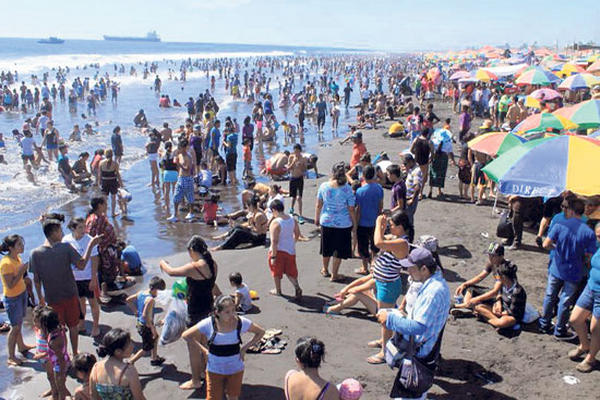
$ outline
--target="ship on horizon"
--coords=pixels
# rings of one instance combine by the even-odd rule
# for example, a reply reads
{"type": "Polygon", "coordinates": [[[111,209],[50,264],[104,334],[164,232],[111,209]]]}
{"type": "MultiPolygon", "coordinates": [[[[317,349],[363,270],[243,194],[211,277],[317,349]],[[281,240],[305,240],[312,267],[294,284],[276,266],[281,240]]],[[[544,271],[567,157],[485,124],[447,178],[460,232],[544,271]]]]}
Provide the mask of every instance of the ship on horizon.
{"type": "Polygon", "coordinates": [[[144,37],[135,37],[117,36],[103,35],[104,40],[111,41],[132,41],[155,42],[160,42],[161,40],[156,31],[151,31],[144,37]]]}
{"type": "Polygon", "coordinates": [[[38,40],[38,43],[43,44],[63,44],[64,42],[64,40],[56,37],[50,37],[46,39],[42,39],[38,40]]]}

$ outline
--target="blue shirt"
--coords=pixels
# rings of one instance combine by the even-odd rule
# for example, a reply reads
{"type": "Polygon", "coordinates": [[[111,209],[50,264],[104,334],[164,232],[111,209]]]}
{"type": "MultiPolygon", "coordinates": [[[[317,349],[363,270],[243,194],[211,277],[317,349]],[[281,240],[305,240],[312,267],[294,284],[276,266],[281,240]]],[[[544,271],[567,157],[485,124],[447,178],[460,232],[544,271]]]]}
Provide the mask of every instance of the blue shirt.
{"type": "Polygon", "coordinates": [[[350,185],[346,184],[340,187],[333,187],[329,181],[321,184],[318,191],[318,198],[323,204],[319,222],[321,226],[337,228],[347,228],[352,226],[352,220],[349,212],[348,207],[355,206],[355,197],[350,185]]]}
{"type": "Polygon", "coordinates": [[[225,140],[228,145],[230,145],[225,148],[225,153],[228,154],[235,154],[236,152],[236,147],[238,143],[238,134],[236,133],[231,133],[226,136],[225,140]]]}
{"type": "Polygon", "coordinates": [[[359,188],[356,193],[356,203],[360,208],[360,218],[358,222],[358,226],[367,227],[374,227],[376,219],[378,214],[380,202],[382,201],[384,194],[381,185],[377,183],[368,183],[359,188]]]}
{"type": "Polygon", "coordinates": [[[548,236],[555,244],[554,250],[550,257],[549,273],[556,277],[565,281],[574,282],[578,282],[583,277],[583,263],[585,253],[592,254],[596,251],[596,240],[594,232],[584,222],[577,218],[570,218],[555,224],[549,231],[548,236]]]}
{"type": "Polygon", "coordinates": [[[113,152],[115,156],[123,155],[123,147],[122,140],[121,136],[115,133],[111,136],[111,145],[113,152]]]}
{"type": "Polygon", "coordinates": [[[588,281],[588,285],[590,289],[596,292],[600,292],[600,248],[594,254],[591,260],[591,265],[590,276],[588,281]]]}
{"type": "Polygon", "coordinates": [[[219,148],[221,134],[219,129],[215,127],[213,127],[210,132],[210,139],[209,148],[213,149],[214,150],[218,150],[218,146],[219,148]]]}
{"type": "Polygon", "coordinates": [[[441,271],[438,269],[428,280],[424,282],[417,295],[415,303],[408,317],[404,317],[399,313],[389,313],[386,322],[386,327],[391,330],[401,333],[402,335],[415,337],[415,344],[420,347],[415,356],[423,358],[430,354],[437,340],[439,334],[445,325],[450,307],[450,292],[447,284],[442,275],[441,271]]]}
{"type": "Polygon", "coordinates": [[[127,262],[129,267],[130,271],[135,271],[140,270],[142,266],[142,262],[138,252],[133,245],[128,245],[122,252],[122,257],[121,255],[122,260],[127,262]]]}

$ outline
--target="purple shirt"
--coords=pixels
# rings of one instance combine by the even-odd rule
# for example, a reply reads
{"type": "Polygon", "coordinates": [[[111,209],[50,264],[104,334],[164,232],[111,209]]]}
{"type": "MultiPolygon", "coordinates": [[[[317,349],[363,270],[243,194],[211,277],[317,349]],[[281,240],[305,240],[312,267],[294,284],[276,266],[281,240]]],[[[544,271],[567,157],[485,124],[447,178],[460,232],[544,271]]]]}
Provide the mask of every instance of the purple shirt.
{"type": "Polygon", "coordinates": [[[460,133],[465,133],[470,129],[471,125],[471,117],[469,113],[464,112],[460,114],[459,119],[460,133]]]}
{"type": "Polygon", "coordinates": [[[403,210],[406,205],[406,185],[403,179],[399,179],[392,187],[391,206],[392,209],[396,207],[401,199],[403,203],[403,210]]]}

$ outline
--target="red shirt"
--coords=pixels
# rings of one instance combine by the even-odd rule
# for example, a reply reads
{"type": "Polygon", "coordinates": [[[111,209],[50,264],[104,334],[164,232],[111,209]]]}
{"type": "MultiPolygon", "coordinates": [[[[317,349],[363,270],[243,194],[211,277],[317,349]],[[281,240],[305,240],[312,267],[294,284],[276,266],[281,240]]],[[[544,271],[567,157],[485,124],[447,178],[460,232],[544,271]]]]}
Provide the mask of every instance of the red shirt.
{"type": "Polygon", "coordinates": [[[365,146],[364,143],[360,142],[362,143],[355,143],[353,146],[352,154],[350,162],[350,167],[352,167],[359,163],[361,156],[367,152],[367,150],[365,146]]]}
{"type": "Polygon", "coordinates": [[[204,213],[204,219],[205,223],[211,223],[216,220],[218,205],[217,203],[209,202],[205,202],[204,205],[203,209],[204,213]]]}

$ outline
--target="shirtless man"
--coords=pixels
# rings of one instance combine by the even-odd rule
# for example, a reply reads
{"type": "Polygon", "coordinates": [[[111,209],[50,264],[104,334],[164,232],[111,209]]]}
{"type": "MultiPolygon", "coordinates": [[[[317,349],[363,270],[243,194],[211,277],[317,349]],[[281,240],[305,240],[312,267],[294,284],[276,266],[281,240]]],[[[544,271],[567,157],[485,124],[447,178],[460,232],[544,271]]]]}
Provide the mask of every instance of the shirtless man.
{"type": "Polygon", "coordinates": [[[172,141],[172,130],[169,126],[167,122],[166,122],[164,123],[163,124],[163,128],[160,132],[161,137],[163,142],[170,141],[172,141]]]}
{"type": "Polygon", "coordinates": [[[286,168],[290,154],[287,150],[282,153],[277,153],[267,160],[265,169],[260,173],[269,175],[273,179],[281,179],[283,175],[287,172],[286,168]]]}
{"type": "Polygon", "coordinates": [[[178,218],[179,206],[184,196],[190,208],[185,220],[190,220],[194,218],[191,207],[194,201],[193,162],[187,150],[189,144],[187,139],[183,138],[178,145],[178,153],[174,160],[178,168],[178,178],[173,199],[174,207],[173,215],[166,220],[169,222],[177,222],[178,218]]]}
{"type": "Polygon", "coordinates": [[[306,160],[302,153],[302,148],[300,144],[295,144],[293,148],[294,152],[290,156],[286,167],[290,174],[289,191],[290,197],[292,198],[292,202],[290,210],[290,215],[294,215],[294,207],[297,200],[298,203],[298,224],[304,224],[304,220],[302,214],[302,198],[304,183],[304,177],[306,173],[307,165],[306,160]]]}

